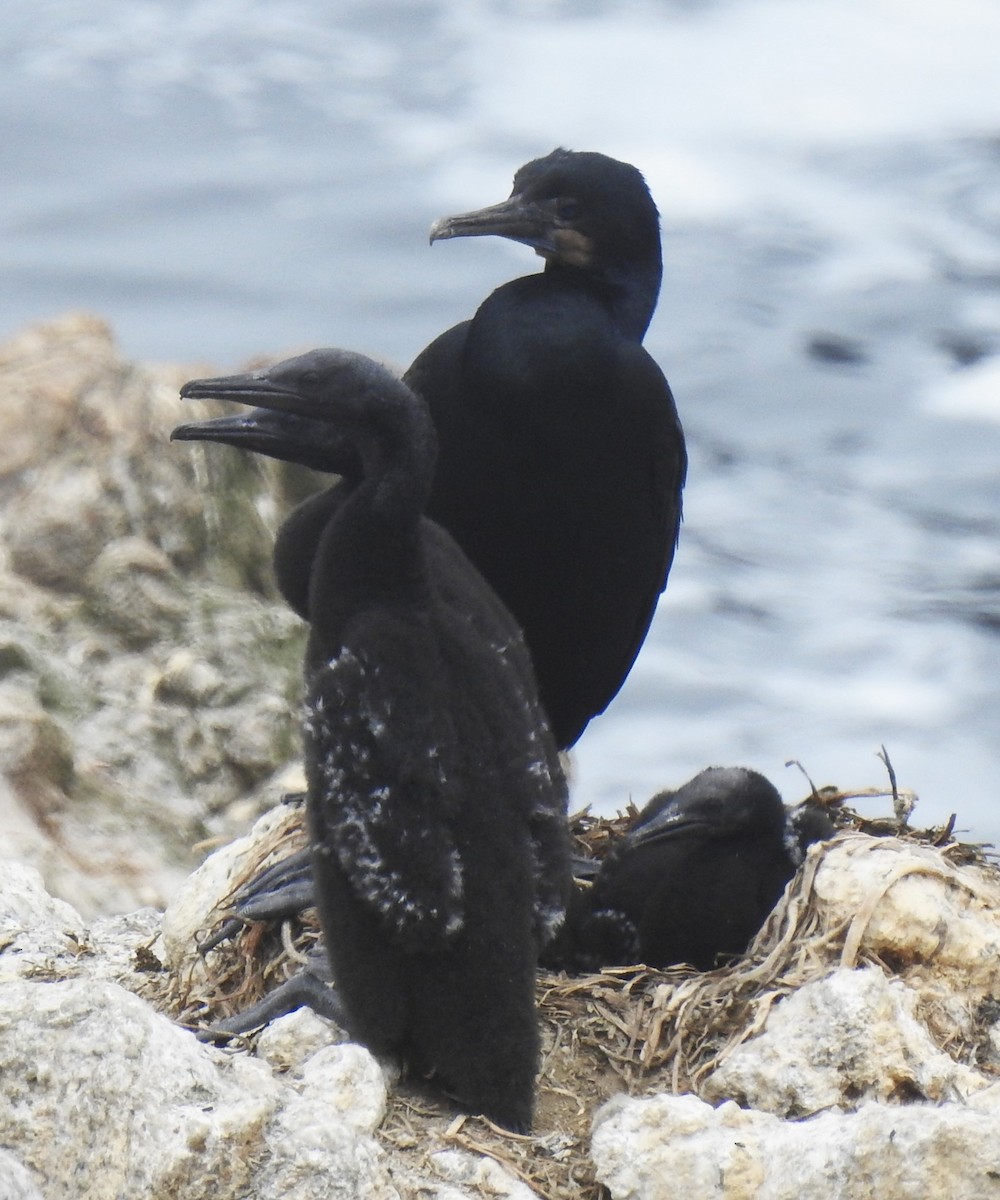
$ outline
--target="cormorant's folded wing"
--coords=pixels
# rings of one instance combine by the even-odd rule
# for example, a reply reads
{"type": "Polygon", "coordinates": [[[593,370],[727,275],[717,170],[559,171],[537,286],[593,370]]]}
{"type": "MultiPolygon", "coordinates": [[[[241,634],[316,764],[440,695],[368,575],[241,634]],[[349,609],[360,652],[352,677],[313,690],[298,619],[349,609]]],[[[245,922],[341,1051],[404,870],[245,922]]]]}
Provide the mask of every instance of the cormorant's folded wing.
{"type": "Polygon", "coordinates": [[[387,931],[409,950],[423,950],[448,943],[464,924],[464,868],[450,829],[458,804],[449,775],[448,746],[455,744],[446,711],[418,691],[403,662],[381,660],[374,665],[346,650],[313,677],[305,731],[316,752],[307,754],[315,853],[331,855],[347,877],[357,898],[376,912],[387,931]]]}

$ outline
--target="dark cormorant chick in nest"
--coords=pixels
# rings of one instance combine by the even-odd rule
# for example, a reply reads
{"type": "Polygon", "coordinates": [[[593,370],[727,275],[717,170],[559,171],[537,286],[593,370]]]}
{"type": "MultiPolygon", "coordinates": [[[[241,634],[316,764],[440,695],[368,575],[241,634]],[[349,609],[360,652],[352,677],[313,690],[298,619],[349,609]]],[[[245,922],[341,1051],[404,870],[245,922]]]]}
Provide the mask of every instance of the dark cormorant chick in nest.
{"type": "Polygon", "coordinates": [[[545,259],[545,270],[503,284],[484,301],[473,318],[446,331],[419,355],[403,378],[430,406],[438,435],[439,457],[427,512],[452,534],[519,621],[535,665],[541,696],[560,749],[570,746],[619,691],[643,642],[671,564],[679,528],[687,453],[668,382],[641,344],[660,293],[662,266],[658,212],[638,169],[604,155],[557,150],[518,169],[510,198],[492,207],[440,220],[431,228],[431,241],[493,234],[524,243],[545,259]]]}
{"type": "Polygon", "coordinates": [[[516,624],[455,544],[422,515],[434,466],[434,430],[425,406],[396,377],[362,356],[339,351],[316,351],[252,374],[189,383],[181,394],[260,404],[251,415],[181,426],[177,438],[225,441],[310,465],[338,469],[348,446],[359,466],[353,488],[328,510],[315,542],[308,582],[305,754],[316,898],[333,973],[351,1033],[377,1053],[401,1055],[418,1073],[432,1072],[463,1107],[518,1131],[530,1126],[538,1048],[534,987],[537,954],[561,923],[570,884],[565,785],[516,624]]]}
{"type": "Polygon", "coordinates": [[[807,844],[833,835],[833,825],[824,813],[802,809],[789,814],[770,781],[748,768],[714,768],[704,770],[676,791],[663,791],[650,801],[602,863],[590,891],[576,893],[566,929],[550,956],[559,965],[583,971],[641,962],[657,968],[686,962],[705,971],[743,952],[777,902],[801,862],[807,844]]]}

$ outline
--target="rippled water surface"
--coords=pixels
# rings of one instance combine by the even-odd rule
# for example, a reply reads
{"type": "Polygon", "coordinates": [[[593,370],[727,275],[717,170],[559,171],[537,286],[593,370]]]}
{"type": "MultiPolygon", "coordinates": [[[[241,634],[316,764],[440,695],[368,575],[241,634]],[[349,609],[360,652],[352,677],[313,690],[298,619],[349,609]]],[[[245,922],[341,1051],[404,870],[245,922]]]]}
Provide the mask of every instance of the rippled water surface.
{"type": "Polygon", "coordinates": [[[468,315],[493,286],[537,266],[529,251],[489,239],[427,246],[432,218],[504,198],[515,166],[560,144],[624,157],[645,171],[663,215],[666,270],[661,304],[646,342],[672,381],[690,443],[691,467],[681,547],[650,638],[624,690],[578,745],[575,798],[607,811],[676,783],[708,763],[747,764],[767,773],[791,801],[805,786],[783,763],[798,758],[816,781],[863,787],[885,779],[874,752],[885,743],[902,785],[917,789],[926,822],[953,811],[976,836],[1000,839],[1000,92],[996,84],[1000,10],[991,0],[756,0],[610,3],[263,0],[15,0],[0,11],[0,271],[0,334],[74,306],[108,315],[129,355],[235,369],[247,355],[324,344],[348,345],[405,364],[438,332],[468,315]]]}

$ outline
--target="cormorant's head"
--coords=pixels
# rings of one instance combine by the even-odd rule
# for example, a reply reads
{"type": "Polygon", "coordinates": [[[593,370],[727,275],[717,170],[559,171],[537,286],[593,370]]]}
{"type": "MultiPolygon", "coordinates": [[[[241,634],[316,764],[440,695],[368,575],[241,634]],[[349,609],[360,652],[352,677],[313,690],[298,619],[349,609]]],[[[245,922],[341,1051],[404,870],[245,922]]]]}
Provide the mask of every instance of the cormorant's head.
{"type": "Polygon", "coordinates": [[[431,228],[430,241],[467,236],[498,235],[530,246],[548,262],[603,273],[636,267],[659,272],[661,260],[658,213],[642,175],[635,167],[598,153],[569,151],[561,148],[518,169],[509,199],[494,206],[438,220],[431,228]]]}
{"type": "Polygon", "coordinates": [[[181,398],[226,400],[255,405],[254,412],[181,425],[172,432],[171,439],[219,441],[326,472],[359,476],[366,454],[376,454],[381,462],[396,453],[416,451],[433,462],[435,446],[432,423],[424,404],[389,370],[359,353],[322,348],[249,373],[190,381],[181,388],[181,398]]]}
{"type": "Polygon", "coordinates": [[[711,767],[704,770],[677,790],[660,793],[647,804],[627,833],[626,845],[648,844],[683,837],[700,837],[713,840],[726,838],[767,839],[781,846],[785,829],[786,813],[777,789],[760,773],[744,768],[711,767]]]}

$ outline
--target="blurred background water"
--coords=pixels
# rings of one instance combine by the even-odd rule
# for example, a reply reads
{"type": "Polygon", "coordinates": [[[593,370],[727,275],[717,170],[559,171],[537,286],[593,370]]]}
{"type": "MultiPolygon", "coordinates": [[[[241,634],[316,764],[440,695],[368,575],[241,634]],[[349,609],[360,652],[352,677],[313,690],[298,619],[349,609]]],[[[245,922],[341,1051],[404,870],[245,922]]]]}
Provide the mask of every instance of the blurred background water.
{"type": "Polygon", "coordinates": [[[468,315],[495,285],[539,266],[528,250],[491,239],[427,246],[431,219],[505,198],[515,167],[560,145],[606,152],[641,167],[662,212],[666,271],[660,305],[646,342],[673,385],[692,454],[681,546],[649,639],[623,692],[583,736],[575,758],[574,802],[610,812],[711,764],[745,764],[765,772],[791,801],[809,789],[785,760],[799,759],[816,782],[864,787],[886,781],[875,753],[884,742],[902,785],[920,793],[919,822],[943,821],[952,810],[972,836],[1000,841],[1000,6],[993,0],[345,0],[10,0],[0,9],[0,334],[74,307],[109,317],[128,356],[231,371],[250,355],[337,344],[406,365],[435,334],[468,315]]]}

